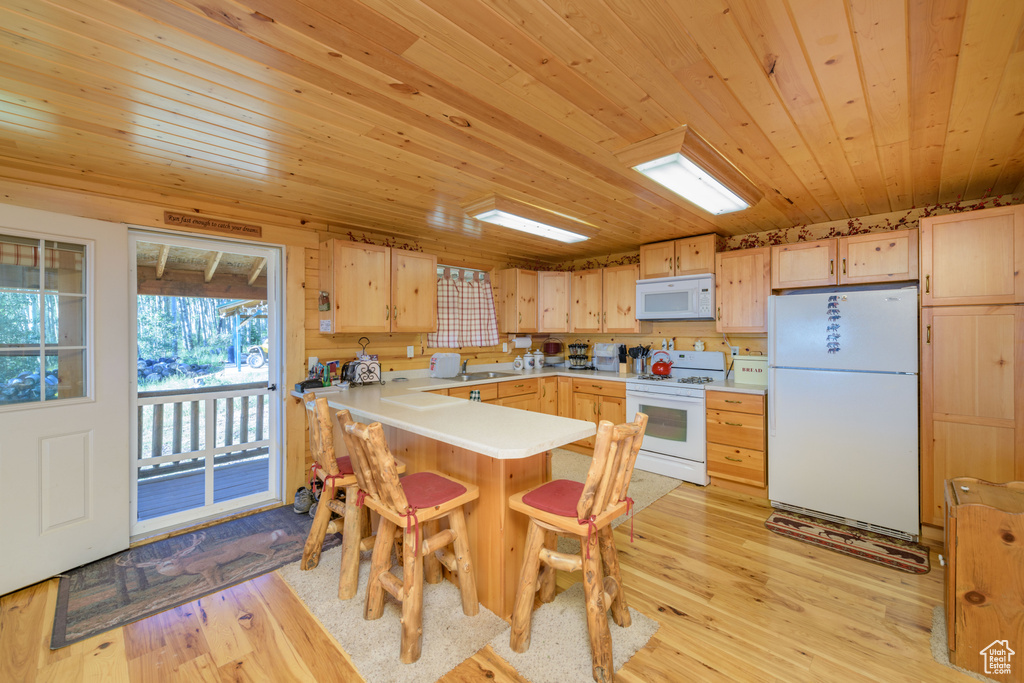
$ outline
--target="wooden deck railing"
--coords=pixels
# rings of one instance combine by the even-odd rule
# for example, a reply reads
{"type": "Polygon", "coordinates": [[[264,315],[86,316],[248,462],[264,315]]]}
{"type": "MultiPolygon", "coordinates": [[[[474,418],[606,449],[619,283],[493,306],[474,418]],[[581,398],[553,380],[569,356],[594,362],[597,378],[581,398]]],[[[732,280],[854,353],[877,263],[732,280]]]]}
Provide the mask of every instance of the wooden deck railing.
{"type": "Polygon", "coordinates": [[[138,480],[191,471],[205,466],[205,458],[213,454],[215,466],[269,454],[268,396],[269,392],[265,383],[247,384],[196,389],[183,392],[175,390],[138,392],[137,460],[138,480]]]}

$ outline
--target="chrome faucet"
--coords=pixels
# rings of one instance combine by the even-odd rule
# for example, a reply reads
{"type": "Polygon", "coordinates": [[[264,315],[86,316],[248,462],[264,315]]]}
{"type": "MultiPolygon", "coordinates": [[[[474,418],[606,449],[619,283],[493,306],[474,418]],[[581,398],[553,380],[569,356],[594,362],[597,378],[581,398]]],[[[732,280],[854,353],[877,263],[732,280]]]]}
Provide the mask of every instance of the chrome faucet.
{"type": "Polygon", "coordinates": [[[460,374],[467,374],[467,369],[468,359],[463,361],[461,368],[460,374]]]}

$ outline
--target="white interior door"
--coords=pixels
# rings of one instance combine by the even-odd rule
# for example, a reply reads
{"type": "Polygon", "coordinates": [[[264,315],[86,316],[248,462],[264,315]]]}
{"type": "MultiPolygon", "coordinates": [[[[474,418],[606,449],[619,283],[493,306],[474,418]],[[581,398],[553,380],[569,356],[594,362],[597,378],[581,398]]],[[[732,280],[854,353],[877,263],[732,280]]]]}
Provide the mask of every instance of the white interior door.
{"type": "Polygon", "coordinates": [[[126,548],[129,542],[128,405],[127,227],[123,225],[0,204],[0,317],[0,439],[0,595],[126,548]]]}

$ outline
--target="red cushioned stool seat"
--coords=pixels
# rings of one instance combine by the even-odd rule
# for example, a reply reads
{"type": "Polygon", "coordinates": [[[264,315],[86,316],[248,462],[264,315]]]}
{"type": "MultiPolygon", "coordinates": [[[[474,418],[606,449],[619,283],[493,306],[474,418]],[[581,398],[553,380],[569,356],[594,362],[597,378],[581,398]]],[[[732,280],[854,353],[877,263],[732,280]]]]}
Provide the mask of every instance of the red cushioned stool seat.
{"type": "Polygon", "coordinates": [[[336,461],[340,476],[346,476],[354,474],[354,470],[349,456],[336,458],[336,461]]]}
{"type": "Polygon", "coordinates": [[[440,505],[461,495],[467,491],[466,487],[459,483],[431,472],[418,472],[399,479],[409,505],[417,510],[440,505]]]}
{"type": "Polygon", "coordinates": [[[570,480],[560,479],[545,483],[523,496],[522,502],[539,510],[562,516],[577,518],[577,506],[584,489],[583,483],[570,480]]]}

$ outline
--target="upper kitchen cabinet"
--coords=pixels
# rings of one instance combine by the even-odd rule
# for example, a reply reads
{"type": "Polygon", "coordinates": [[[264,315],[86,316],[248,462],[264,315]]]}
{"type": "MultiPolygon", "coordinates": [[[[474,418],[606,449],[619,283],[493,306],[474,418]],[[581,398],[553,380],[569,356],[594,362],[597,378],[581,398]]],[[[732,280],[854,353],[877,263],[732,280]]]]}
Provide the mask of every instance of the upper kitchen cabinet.
{"type": "Polygon", "coordinates": [[[770,268],[771,256],[769,247],[757,248],[717,253],[716,258],[716,330],[722,332],[751,333],[767,331],[767,304],[770,293],[770,268]]]}
{"type": "Polygon", "coordinates": [[[832,285],[837,284],[835,263],[838,249],[835,238],[813,241],[771,246],[771,288],[778,289],[832,285]]]}
{"type": "Polygon", "coordinates": [[[636,282],[640,273],[638,264],[602,268],[603,286],[602,290],[603,302],[602,331],[608,333],[638,333],[640,329],[636,316],[636,282]]]}
{"type": "Polygon", "coordinates": [[[572,274],[571,290],[570,331],[577,333],[639,333],[639,323],[636,319],[635,305],[636,301],[636,283],[639,273],[639,265],[626,265],[576,272],[572,274]]]}
{"type": "Polygon", "coordinates": [[[1024,263],[1024,205],[992,208],[966,213],[921,218],[921,250],[922,306],[979,304],[1008,304],[1024,302],[1024,276],[1019,275],[1024,263]]]}
{"type": "Polygon", "coordinates": [[[569,331],[570,273],[566,272],[537,272],[538,284],[538,326],[537,331],[541,333],[563,333],[569,331]]]}
{"type": "Polygon", "coordinates": [[[715,265],[716,235],[709,234],[640,246],[640,279],[650,279],[685,275],[710,273],[714,271],[715,265]]]}
{"type": "Polygon", "coordinates": [[[534,333],[538,331],[538,272],[520,269],[507,269],[495,272],[493,283],[495,289],[496,309],[499,331],[513,333],[534,333]]]}
{"type": "Polygon", "coordinates": [[[779,289],[916,280],[918,276],[918,233],[915,228],[897,231],[866,234],[773,246],[771,255],[772,289],[779,289]]]}
{"type": "Polygon", "coordinates": [[[337,239],[320,243],[320,290],[326,294],[328,310],[320,310],[321,331],[338,333],[405,332],[435,331],[437,322],[436,281],[436,256],[337,239]]]}
{"type": "Polygon", "coordinates": [[[919,276],[918,259],[918,229],[906,229],[896,231],[855,235],[838,238],[839,266],[838,270],[839,284],[857,284],[917,280],[919,276]]]}

